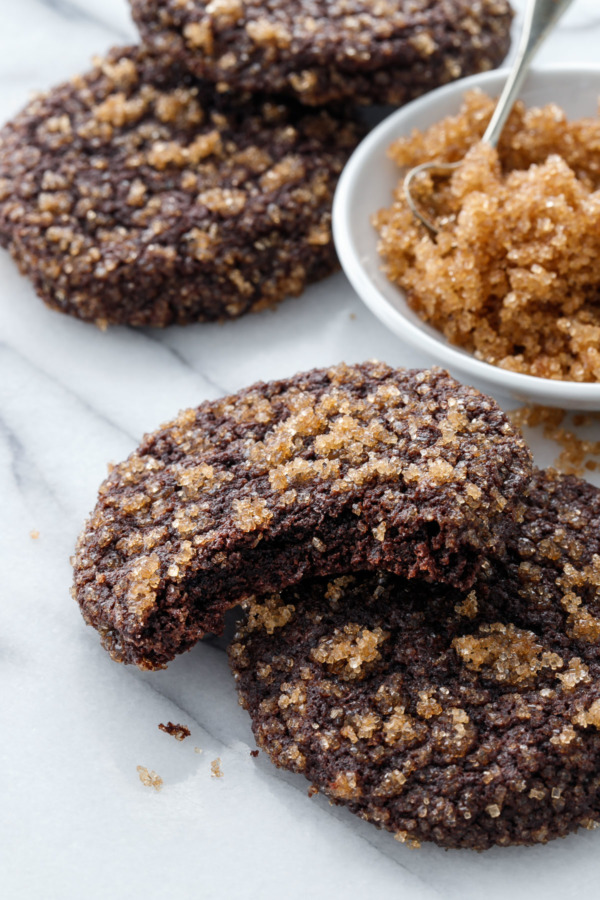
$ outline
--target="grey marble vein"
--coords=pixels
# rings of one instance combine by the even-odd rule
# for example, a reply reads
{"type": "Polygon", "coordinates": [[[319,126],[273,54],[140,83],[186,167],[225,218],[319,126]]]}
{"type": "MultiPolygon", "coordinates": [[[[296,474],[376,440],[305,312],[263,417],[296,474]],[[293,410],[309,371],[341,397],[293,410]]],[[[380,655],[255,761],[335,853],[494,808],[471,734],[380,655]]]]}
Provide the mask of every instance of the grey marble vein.
{"type": "Polygon", "coordinates": [[[226,395],[231,392],[224,386],[216,381],[204,371],[197,368],[185,355],[175,348],[164,338],[157,336],[155,331],[145,328],[140,330],[135,329],[137,333],[142,335],[148,340],[159,346],[181,366],[201,379],[209,388],[209,393],[213,394],[212,400],[226,395]]]}
{"type": "Polygon", "coordinates": [[[50,383],[56,385],[67,395],[76,400],[82,409],[126,438],[134,445],[138,443],[139,438],[125,429],[89,403],[82,394],[76,391],[70,386],[35,363],[23,353],[14,347],[0,341],[0,354],[13,354],[31,369],[36,372],[50,383]]]}
{"type": "Polygon", "coordinates": [[[184,724],[189,725],[190,722],[203,732],[217,744],[233,750],[233,742],[228,742],[214,733],[214,731],[203,722],[198,719],[196,715],[168,692],[164,690],[155,682],[151,681],[150,678],[142,676],[137,672],[128,672],[128,675],[133,675],[133,677],[138,677],[140,682],[151,691],[168,702],[177,712],[182,714],[185,720],[184,724]]]}
{"type": "Polygon", "coordinates": [[[131,39],[131,35],[114,24],[109,18],[105,18],[92,12],[87,8],[85,3],[74,2],[76,0],[34,0],[37,4],[45,6],[58,16],[65,19],[77,20],[97,26],[108,32],[111,36],[117,39],[121,42],[128,43],[131,39]]]}
{"type": "MultiPolygon", "coordinates": [[[[318,809],[319,813],[339,823],[345,831],[350,831],[362,842],[366,843],[378,854],[384,857],[395,866],[408,874],[418,883],[427,887],[435,897],[444,897],[441,893],[412,869],[398,858],[398,854],[403,852],[397,845],[391,844],[389,849],[369,837],[363,832],[364,824],[360,824],[357,831],[354,815],[348,810],[329,801],[325,796],[320,794],[313,798],[308,796],[307,780],[301,775],[278,769],[271,763],[267,754],[262,750],[259,757],[262,775],[269,779],[274,778],[282,782],[293,791],[301,796],[302,802],[311,802],[314,807],[318,809]]],[[[383,844],[386,840],[393,842],[393,836],[388,832],[380,831],[379,836],[383,844]]]]}
{"type": "Polygon", "coordinates": [[[3,439],[8,448],[10,460],[10,469],[16,487],[22,499],[26,501],[28,496],[33,499],[40,489],[50,498],[61,514],[66,515],[67,511],[59,496],[43,475],[36,462],[31,457],[26,446],[0,416],[0,438],[3,439]]]}

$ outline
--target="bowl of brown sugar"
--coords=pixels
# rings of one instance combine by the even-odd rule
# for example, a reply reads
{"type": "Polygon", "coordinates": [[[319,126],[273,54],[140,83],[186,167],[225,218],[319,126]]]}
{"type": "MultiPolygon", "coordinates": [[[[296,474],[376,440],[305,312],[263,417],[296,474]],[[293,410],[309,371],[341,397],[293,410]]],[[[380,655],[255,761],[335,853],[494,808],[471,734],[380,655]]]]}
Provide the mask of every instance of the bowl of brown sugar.
{"type": "Polygon", "coordinates": [[[334,236],[342,267],[363,301],[390,329],[434,360],[487,389],[525,401],[581,409],[600,408],[600,68],[566,66],[531,70],[495,150],[480,142],[508,72],[494,71],[467,78],[433,92],[395,112],[374,129],[353,154],[339,181],[333,212],[334,236]],[[413,216],[404,196],[403,177],[412,166],[433,160],[464,161],[445,180],[425,178],[418,184],[417,201],[439,230],[433,234],[413,216]]]}

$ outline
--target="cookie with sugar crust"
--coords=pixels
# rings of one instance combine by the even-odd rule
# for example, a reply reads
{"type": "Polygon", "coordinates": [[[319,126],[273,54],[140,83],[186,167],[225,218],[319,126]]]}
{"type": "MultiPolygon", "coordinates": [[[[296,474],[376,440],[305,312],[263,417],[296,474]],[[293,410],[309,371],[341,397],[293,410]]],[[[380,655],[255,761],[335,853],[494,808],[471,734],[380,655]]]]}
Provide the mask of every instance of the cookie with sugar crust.
{"type": "Polygon", "coordinates": [[[280,593],[250,600],[229,652],[243,707],[248,708],[257,742],[277,766],[304,774],[318,791],[405,842],[432,841],[444,847],[483,850],[495,845],[543,843],[582,827],[593,827],[600,819],[600,490],[576,478],[538,471],[523,495],[521,514],[512,522],[503,554],[487,560],[469,592],[381,573],[360,573],[304,581],[280,593]]]}
{"type": "Polygon", "coordinates": [[[360,103],[400,105],[446,82],[498,66],[509,50],[512,10],[507,0],[481,0],[477,3],[458,0],[312,0],[308,3],[294,0],[131,0],[134,18],[145,42],[167,58],[182,63],[200,77],[214,81],[221,92],[247,90],[293,95],[305,104],[321,104],[344,100],[360,103]]]}
{"type": "Polygon", "coordinates": [[[74,560],[75,594],[87,622],[96,627],[114,658],[149,668],[159,667],[194,644],[205,632],[220,632],[225,611],[252,594],[281,589],[311,575],[382,568],[404,575],[466,587],[472,582],[483,557],[499,542],[514,501],[531,474],[530,451],[495,402],[472,388],[463,386],[441,370],[403,370],[376,363],[309,371],[278,382],[259,383],[232,396],[191,409],[146,438],[130,458],[115,467],[99,490],[98,502],[79,539],[74,560]]]}
{"type": "Polygon", "coordinates": [[[0,131],[0,239],[48,306],[99,325],[118,324],[161,326],[232,318],[273,305],[337,270],[337,261],[331,234],[331,205],[339,173],[365,130],[350,115],[323,110],[309,111],[291,100],[238,93],[224,97],[211,85],[139,47],[115,48],[91,70],[39,96],[0,131]]]}

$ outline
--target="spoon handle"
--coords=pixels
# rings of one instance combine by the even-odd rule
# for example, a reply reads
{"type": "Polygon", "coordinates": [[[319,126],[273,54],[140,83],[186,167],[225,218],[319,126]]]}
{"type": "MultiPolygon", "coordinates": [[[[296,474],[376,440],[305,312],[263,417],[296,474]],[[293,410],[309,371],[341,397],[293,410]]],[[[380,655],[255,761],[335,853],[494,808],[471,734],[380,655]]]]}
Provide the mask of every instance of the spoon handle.
{"type": "Polygon", "coordinates": [[[574,0],[529,0],[525,13],[523,28],[516,58],[485,133],[481,140],[495,148],[505,123],[516,100],[532,59],[548,34],[559,19],[571,5],[574,0]]]}

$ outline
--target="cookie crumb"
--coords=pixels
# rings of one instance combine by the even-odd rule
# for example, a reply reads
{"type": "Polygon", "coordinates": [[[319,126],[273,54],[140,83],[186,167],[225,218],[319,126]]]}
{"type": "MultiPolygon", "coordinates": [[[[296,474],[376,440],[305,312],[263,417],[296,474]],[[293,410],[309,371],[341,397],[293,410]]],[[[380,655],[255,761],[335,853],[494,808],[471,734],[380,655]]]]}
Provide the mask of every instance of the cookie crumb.
{"type": "Polygon", "coordinates": [[[158,725],[158,729],[172,736],[178,741],[182,741],[191,734],[190,730],[187,726],[168,722],[166,725],[162,723],[158,725]]]}
{"type": "Polygon", "coordinates": [[[257,750],[254,750],[250,751],[250,756],[254,758],[257,758],[259,755],[259,751],[257,750]]]}
{"type": "Polygon", "coordinates": [[[39,531],[34,529],[30,531],[30,535],[29,535],[31,539],[35,540],[39,539],[40,535],[39,531]]]}
{"type": "Polygon", "coordinates": [[[163,784],[163,780],[155,771],[147,769],[146,767],[139,765],[136,767],[141,783],[148,787],[152,787],[157,791],[161,791],[163,784]]]}

